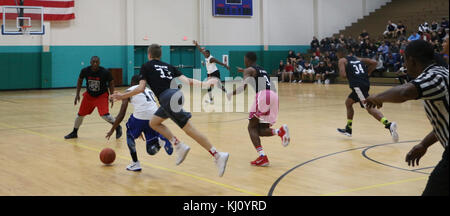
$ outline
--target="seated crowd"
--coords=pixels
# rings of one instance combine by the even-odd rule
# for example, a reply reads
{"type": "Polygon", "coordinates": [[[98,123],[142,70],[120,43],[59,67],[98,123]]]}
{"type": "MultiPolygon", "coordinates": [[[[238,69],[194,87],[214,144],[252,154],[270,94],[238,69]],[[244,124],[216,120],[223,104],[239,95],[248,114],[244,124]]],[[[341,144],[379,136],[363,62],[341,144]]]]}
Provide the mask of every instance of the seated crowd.
{"type": "Polygon", "coordinates": [[[280,81],[296,83],[311,82],[328,84],[333,82],[339,75],[337,64],[338,60],[336,54],[337,49],[341,47],[345,47],[355,55],[359,57],[375,59],[378,63],[376,70],[371,76],[381,76],[385,72],[393,72],[400,76],[404,75],[406,68],[404,64],[403,54],[408,42],[416,40],[425,40],[429,42],[434,46],[437,58],[439,63],[448,67],[448,56],[441,54],[442,50],[442,44],[449,35],[449,24],[448,19],[444,18],[440,24],[436,21],[432,21],[431,27],[427,22],[420,25],[414,33],[407,38],[406,26],[400,22],[396,24],[389,20],[386,29],[382,36],[377,40],[372,39],[366,29],[355,39],[350,36],[341,35],[337,38],[333,36],[325,38],[319,41],[315,36],[310,45],[311,47],[310,54],[303,55],[300,53],[294,54],[294,51],[290,51],[285,61],[281,60],[277,73],[280,81]]]}

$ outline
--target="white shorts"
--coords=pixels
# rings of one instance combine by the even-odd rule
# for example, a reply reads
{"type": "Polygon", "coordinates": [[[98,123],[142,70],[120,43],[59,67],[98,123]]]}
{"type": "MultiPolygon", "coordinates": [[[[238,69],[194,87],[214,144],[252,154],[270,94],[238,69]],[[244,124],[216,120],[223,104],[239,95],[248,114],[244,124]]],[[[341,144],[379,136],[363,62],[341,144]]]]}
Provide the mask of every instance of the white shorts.
{"type": "Polygon", "coordinates": [[[314,71],[312,70],[304,70],[304,73],[307,74],[314,74],[314,71]]]}

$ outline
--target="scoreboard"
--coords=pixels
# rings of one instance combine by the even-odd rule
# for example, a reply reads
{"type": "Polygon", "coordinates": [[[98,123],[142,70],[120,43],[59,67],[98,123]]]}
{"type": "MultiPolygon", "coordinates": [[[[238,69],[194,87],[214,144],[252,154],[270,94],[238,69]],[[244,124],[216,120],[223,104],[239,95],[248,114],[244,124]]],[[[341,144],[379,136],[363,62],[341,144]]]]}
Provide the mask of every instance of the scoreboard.
{"type": "Polygon", "coordinates": [[[212,0],[213,2],[213,16],[236,16],[249,17],[253,16],[253,0],[212,0]]]}

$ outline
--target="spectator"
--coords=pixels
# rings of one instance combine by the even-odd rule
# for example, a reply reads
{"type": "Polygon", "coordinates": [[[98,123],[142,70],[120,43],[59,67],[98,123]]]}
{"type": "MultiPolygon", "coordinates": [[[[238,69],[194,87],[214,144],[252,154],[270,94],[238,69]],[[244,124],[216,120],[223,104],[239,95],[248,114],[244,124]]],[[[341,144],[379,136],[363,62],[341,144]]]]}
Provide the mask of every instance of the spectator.
{"type": "Polygon", "coordinates": [[[438,41],[439,43],[443,43],[442,42],[438,34],[438,33],[433,31],[431,34],[431,41],[438,41]]]}
{"type": "Polygon", "coordinates": [[[295,52],[291,50],[290,52],[289,50],[289,53],[287,57],[287,62],[290,62],[288,63],[293,64],[294,60],[295,62],[296,57],[294,53],[295,52]]]}
{"type": "Polygon", "coordinates": [[[399,22],[397,26],[397,29],[395,35],[396,33],[396,37],[398,37],[402,35],[404,36],[406,33],[406,26],[401,22],[399,22]]]}
{"type": "Polygon", "coordinates": [[[311,62],[305,62],[305,66],[303,71],[302,74],[302,79],[303,81],[307,80],[308,76],[311,81],[314,81],[314,69],[310,63],[311,62]]]}
{"type": "Polygon", "coordinates": [[[319,84],[322,84],[322,80],[324,81],[326,69],[325,63],[322,60],[317,67],[316,72],[316,78],[317,82],[315,83],[319,84]]]}
{"type": "Polygon", "coordinates": [[[382,56],[384,61],[386,60],[387,56],[389,53],[389,46],[388,46],[386,41],[378,48],[378,52],[381,53],[382,56]]]}
{"type": "Polygon", "coordinates": [[[440,27],[445,30],[446,29],[450,28],[449,27],[449,22],[447,18],[446,20],[445,16],[443,19],[442,17],[442,21],[440,27]]]}
{"type": "Polygon", "coordinates": [[[341,34],[339,38],[339,43],[342,44],[346,44],[347,42],[347,40],[343,34],[341,34]]]}
{"type": "Polygon", "coordinates": [[[293,74],[294,70],[294,68],[290,62],[287,62],[286,65],[285,70],[282,74],[282,81],[285,81],[286,76],[290,77],[289,78],[289,83],[293,82],[292,81],[293,74]]]}
{"type": "Polygon", "coordinates": [[[325,72],[325,84],[329,84],[333,82],[334,84],[334,80],[338,77],[338,73],[337,75],[335,67],[331,62],[328,62],[327,65],[325,72]]]}
{"type": "Polygon", "coordinates": [[[384,65],[384,59],[381,54],[377,54],[376,57],[377,65],[376,70],[372,73],[374,77],[377,73],[380,77],[385,70],[384,65]]]}
{"type": "Polygon", "coordinates": [[[406,64],[405,66],[404,62],[402,66],[396,73],[397,77],[401,85],[408,83],[410,80],[409,76],[407,74],[406,64]]]}
{"type": "Polygon", "coordinates": [[[298,55],[297,61],[297,65],[296,63],[297,67],[300,66],[303,68],[304,68],[305,64],[304,58],[300,55],[299,57],[298,55]]]}
{"type": "Polygon", "coordinates": [[[413,33],[408,39],[408,42],[415,41],[415,40],[419,40],[420,38],[419,32],[417,32],[413,33]]]}
{"type": "Polygon", "coordinates": [[[360,40],[370,39],[369,38],[369,34],[366,30],[365,28],[360,35],[360,40]]]}
{"type": "Polygon", "coordinates": [[[285,66],[283,60],[280,60],[279,68],[278,69],[277,76],[279,81],[283,81],[282,79],[282,75],[285,71],[285,66]]]}
{"type": "Polygon", "coordinates": [[[385,37],[390,38],[392,38],[396,36],[397,26],[397,25],[390,20],[389,20],[387,25],[386,27],[386,31],[383,33],[385,37]]]}
{"type": "Polygon", "coordinates": [[[311,42],[311,50],[317,50],[315,49],[320,48],[319,40],[314,36],[312,41],[311,42]]]}
{"type": "Polygon", "coordinates": [[[418,28],[418,31],[423,33],[429,30],[429,27],[427,22],[423,23],[425,24],[420,24],[418,28]]]}
{"type": "Polygon", "coordinates": [[[446,35],[445,29],[441,28],[438,30],[438,35],[440,39],[440,41],[444,41],[444,39],[446,35]]]}
{"type": "Polygon", "coordinates": [[[431,27],[431,31],[433,32],[437,32],[439,30],[440,26],[437,21],[433,20],[435,21],[432,21],[431,27]]]}
{"type": "Polygon", "coordinates": [[[313,58],[312,56],[311,63],[312,66],[315,70],[319,64],[320,60],[320,57],[315,55],[315,53],[313,58]]]}
{"type": "Polygon", "coordinates": [[[319,48],[318,47],[315,51],[315,56],[321,56],[321,53],[319,48]]]}

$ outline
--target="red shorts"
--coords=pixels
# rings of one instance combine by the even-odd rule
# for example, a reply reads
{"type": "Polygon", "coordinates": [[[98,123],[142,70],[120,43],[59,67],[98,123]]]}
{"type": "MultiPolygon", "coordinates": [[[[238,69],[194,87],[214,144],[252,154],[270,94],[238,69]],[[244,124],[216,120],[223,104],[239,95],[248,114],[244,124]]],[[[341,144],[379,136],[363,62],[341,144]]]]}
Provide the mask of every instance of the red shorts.
{"type": "Polygon", "coordinates": [[[78,116],[83,116],[90,115],[96,107],[101,117],[102,116],[109,114],[109,103],[108,101],[109,95],[107,92],[97,97],[93,97],[86,92],[83,95],[83,97],[79,111],[78,116]]]}

